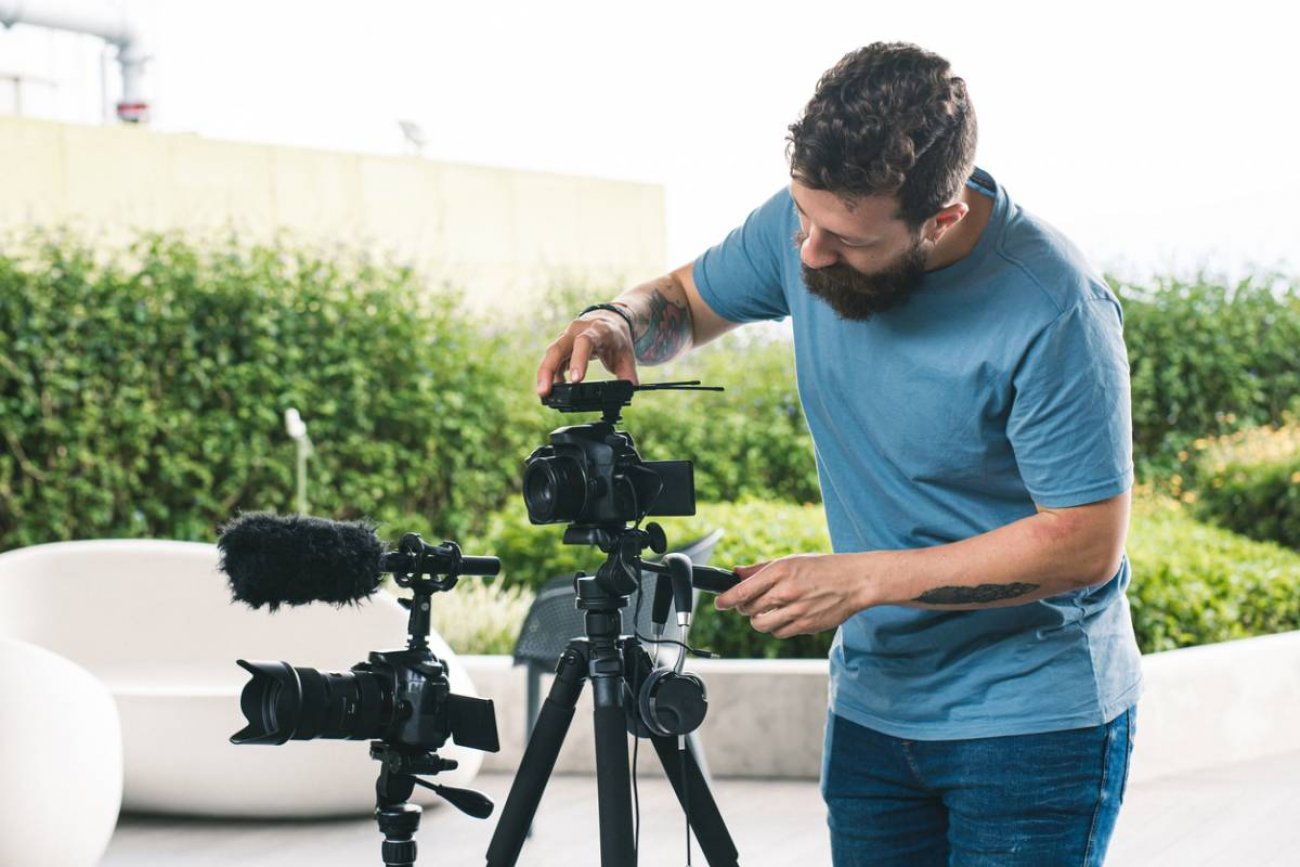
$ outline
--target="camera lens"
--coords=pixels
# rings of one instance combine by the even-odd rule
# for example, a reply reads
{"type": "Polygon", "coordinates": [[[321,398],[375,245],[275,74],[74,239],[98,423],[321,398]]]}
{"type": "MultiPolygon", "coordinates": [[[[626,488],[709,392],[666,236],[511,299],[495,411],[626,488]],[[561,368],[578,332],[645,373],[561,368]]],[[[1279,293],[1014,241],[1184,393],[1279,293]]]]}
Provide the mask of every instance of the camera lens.
{"type": "Polygon", "coordinates": [[[249,724],[230,739],[236,744],[284,744],[288,739],[305,740],[320,738],[362,740],[380,737],[393,717],[392,686],[381,676],[365,671],[323,672],[310,668],[292,666],[284,662],[252,662],[238,659],[238,664],[253,675],[241,694],[241,708],[249,724]]]}
{"type": "Polygon", "coordinates": [[[525,502],[531,521],[535,523],[571,522],[578,520],[586,504],[587,486],[583,466],[573,457],[561,455],[534,458],[526,468],[523,482],[525,502]]]}

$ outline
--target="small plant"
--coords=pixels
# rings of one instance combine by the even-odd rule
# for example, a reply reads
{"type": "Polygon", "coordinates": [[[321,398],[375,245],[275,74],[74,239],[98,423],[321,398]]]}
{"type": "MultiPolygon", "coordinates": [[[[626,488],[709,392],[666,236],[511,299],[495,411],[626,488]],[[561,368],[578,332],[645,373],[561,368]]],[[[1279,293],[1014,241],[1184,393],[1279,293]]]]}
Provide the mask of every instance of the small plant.
{"type": "Polygon", "coordinates": [[[433,602],[432,619],[434,628],[457,654],[510,654],[534,595],[529,589],[521,586],[506,587],[476,579],[462,579],[451,592],[439,594],[433,602]]]}
{"type": "Polygon", "coordinates": [[[1202,442],[1191,483],[1195,489],[1184,494],[1184,500],[1193,503],[1195,516],[1255,539],[1275,542],[1300,551],[1300,421],[1290,419],[1288,424],[1276,427],[1267,426],[1246,430],[1215,440],[1202,442]]]}
{"type": "Polygon", "coordinates": [[[1300,555],[1274,544],[1259,542],[1194,520],[1183,503],[1169,497],[1151,494],[1137,497],[1127,546],[1133,575],[1128,593],[1140,649],[1148,652],[1300,629],[1300,555]]]}

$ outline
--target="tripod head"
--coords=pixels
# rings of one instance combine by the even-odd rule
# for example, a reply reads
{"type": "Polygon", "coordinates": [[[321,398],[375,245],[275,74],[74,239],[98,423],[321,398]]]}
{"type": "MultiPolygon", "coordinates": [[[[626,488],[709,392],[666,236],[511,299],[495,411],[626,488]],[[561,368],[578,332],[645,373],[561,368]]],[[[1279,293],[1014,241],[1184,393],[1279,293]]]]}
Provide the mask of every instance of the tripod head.
{"type": "Polygon", "coordinates": [[[660,555],[667,551],[667,538],[661,526],[651,521],[644,530],[632,526],[614,530],[603,528],[587,530],[591,535],[591,542],[607,555],[605,562],[597,571],[595,577],[598,584],[607,594],[618,597],[626,597],[639,587],[643,563],[641,555],[647,548],[660,555]]]}
{"type": "MultiPolygon", "coordinates": [[[[641,573],[645,572],[669,576],[675,567],[665,561],[672,559],[670,554],[663,563],[647,562],[640,557],[647,548],[662,556],[668,549],[666,534],[659,524],[651,522],[643,529],[625,527],[615,531],[601,530],[599,535],[592,536],[591,543],[607,554],[606,561],[597,571],[595,578],[602,589],[612,596],[628,597],[640,584],[641,573]]],[[[716,594],[725,592],[739,582],[739,577],[729,570],[694,564],[687,560],[689,567],[687,574],[688,584],[695,589],[716,594]]]]}
{"type": "Polygon", "coordinates": [[[454,770],[458,764],[453,760],[441,758],[434,753],[373,740],[370,750],[371,758],[381,762],[381,770],[376,785],[376,807],[374,815],[385,838],[381,849],[386,867],[413,867],[418,852],[414,836],[418,830],[422,808],[407,802],[417,785],[433,791],[466,814],[482,819],[491,815],[494,805],[487,797],[476,791],[437,785],[419,778],[417,774],[432,775],[444,770],[454,770]]]}

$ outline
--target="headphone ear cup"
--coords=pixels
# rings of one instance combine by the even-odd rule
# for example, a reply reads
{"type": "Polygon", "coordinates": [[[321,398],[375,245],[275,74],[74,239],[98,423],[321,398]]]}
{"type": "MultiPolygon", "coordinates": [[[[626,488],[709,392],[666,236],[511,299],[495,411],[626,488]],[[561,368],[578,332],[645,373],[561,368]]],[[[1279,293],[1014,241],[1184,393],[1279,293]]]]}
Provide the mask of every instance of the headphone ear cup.
{"type": "Polygon", "coordinates": [[[626,728],[629,735],[638,738],[647,738],[653,735],[644,721],[644,716],[641,706],[641,691],[638,685],[630,684],[625,681],[623,685],[623,706],[626,728]]]}
{"type": "Polygon", "coordinates": [[[654,669],[643,682],[638,693],[637,707],[640,718],[645,727],[654,735],[661,736],[666,736],[665,732],[656,724],[653,699],[659,684],[666,676],[673,673],[671,669],[654,669]]]}
{"type": "Polygon", "coordinates": [[[702,723],[707,713],[707,693],[703,683],[695,674],[675,672],[669,668],[652,672],[641,688],[638,704],[643,722],[654,734],[665,737],[686,735],[698,728],[702,723]]]}

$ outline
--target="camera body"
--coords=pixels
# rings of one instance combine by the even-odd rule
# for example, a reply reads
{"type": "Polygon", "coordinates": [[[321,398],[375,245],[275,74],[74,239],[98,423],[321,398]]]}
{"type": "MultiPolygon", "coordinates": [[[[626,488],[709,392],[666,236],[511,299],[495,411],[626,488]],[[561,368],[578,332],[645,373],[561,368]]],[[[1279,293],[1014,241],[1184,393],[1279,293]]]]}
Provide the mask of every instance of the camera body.
{"type": "Polygon", "coordinates": [[[499,749],[492,701],[452,694],[444,664],[426,650],[403,649],[371,652],[367,661],[353,666],[348,672],[328,672],[281,662],[237,660],[252,676],[241,694],[241,708],[249,724],[231,739],[236,744],[283,744],[290,740],[334,739],[357,740],[381,739],[388,744],[428,750],[441,748],[450,736],[460,746],[491,752],[499,749]]]}
{"type": "Polygon", "coordinates": [[[642,461],[631,435],[605,422],[562,427],[550,433],[549,444],[536,449],[526,461],[523,482],[524,496],[530,522],[537,525],[563,523],[581,526],[605,527],[636,522],[647,516],[684,516],[696,514],[693,467],[690,461],[642,461]]]}
{"type": "Polygon", "coordinates": [[[591,532],[612,531],[650,516],[687,516],[696,514],[693,466],[690,461],[642,461],[631,434],[615,429],[622,407],[628,404],[637,390],[696,390],[697,382],[637,386],[626,380],[605,381],[555,384],[541,403],[562,412],[601,412],[602,421],[559,428],[550,433],[549,444],[536,449],[525,462],[523,493],[530,522],[535,525],[561,523],[571,524],[564,540],[585,543],[591,532]]]}

